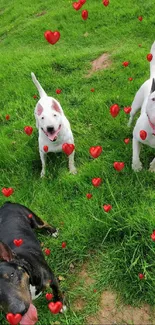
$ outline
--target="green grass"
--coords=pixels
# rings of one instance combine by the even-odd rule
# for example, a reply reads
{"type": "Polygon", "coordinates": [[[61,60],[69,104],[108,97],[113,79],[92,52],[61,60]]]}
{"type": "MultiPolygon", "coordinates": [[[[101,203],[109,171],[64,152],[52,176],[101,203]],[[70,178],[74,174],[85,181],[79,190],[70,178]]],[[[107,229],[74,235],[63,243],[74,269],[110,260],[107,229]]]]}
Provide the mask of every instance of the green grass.
{"type": "MultiPolygon", "coordinates": [[[[150,236],[155,227],[154,205],[155,197],[154,190],[155,176],[147,171],[149,164],[154,156],[153,149],[145,146],[142,151],[143,171],[136,175],[131,169],[131,159],[132,155],[131,142],[125,146],[123,139],[132,136],[132,130],[127,128],[128,117],[123,111],[123,106],[130,106],[137,88],[149,77],[149,64],[146,57],[154,40],[154,5],[152,1],[134,0],[111,0],[109,7],[104,7],[101,1],[88,0],[83,8],[89,11],[88,21],[81,20],[81,10],[77,12],[72,8],[72,1],[64,0],[50,1],[44,0],[19,0],[9,1],[0,0],[0,77],[1,81],[0,150],[0,190],[4,187],[14,187],[14,193],[9,199],[13,202],[18,202],[27,206],[48,222],[60,228],[59,238],[55,239],[38,235],[45,247],[51,248],[51,256],[46,258],[56,275],[62,275],[66,280],[61,282],[62,291],[64,289],[70,307],[66,314],[53,316],[48,310],[44,295],[36,301],[39,317],[38,325],[49,325],[56,321],[64,325],[84,325],[87,316],[98,309],[100,293],[106,288],[111,287],[121,293],[125,302],[137,305],[145,301],[153,306],[155,298],[155,245],[150,236]],[[58,99],[71,123],[76,145],[76,165],[79,173],[74,177],[68,173],[66,156],[62,154],[48,156],[46,179],[40,179],[41,166],[38,149],[38,135],[35,127],[34,108],[36,101],[32,98],[36,91],[29,75],[33,71],[48,94],[58,99]],[[90,62],[106,51],[111,55],[112,64],[106,70],[95,73],[89,78],[84,77],[90,68],[90,62]],[[89,261],[89,271],[96,283],[86,290],[81,282],[78,287],[74,287],[78,272],[85,260],[89,261]],[[44,30],[60,30],[61,37],[58,43],[53,46],[47,43],[43,36],[44,30]],[[89,147],[101,144],[104,153],[94,161],[89,154],[89,147]],[[74,312],[72,306],[76,297],[83,297],[87,303],[83,311],[74,312]],[[122,109],[118,117],[114,120],[109,113],[109,107],[114,103],[118,103],[122,109]],[[125,168],[120,174],[113,169],[113,161],[125,161],[125,168]],[[98,188],[94,188],[91,183],[92,177],[102,177],[104,183],[98,188]],[[27,124],[35,128],[33,133],[29,138],[22,130],[27,124]],[[113,208],[107,215],[102,208],[103,204],[111,204],[113,208]],[[75,274],[70,273],[69,266],[72,262],[75,266],[75,274]],[[129,67],[123,68],[122,61],[130,60],[129,67]],[[138,273],[145,273],[145,280],[139,281],[138,273]],[[85,199],[89,191],[94,197],[90,200],[85,199]],[[61,247],[62,240],[68,244],[64,251],[61,247]],[[56,88],[62,88],[60,96],[55,94],[56,88]],[[140,15],[144,16],[142,23],[136,18],[140,15]],[[35,14],[46,11],[45,15],[39,17],[35,14]],[[5,120],[5,114],[10,114],[10,121],[5,120]],[[95,88],[95,93],[90,92],[90,88],[95,88]],[[128,77],[133,77],[133,81],[129,82],[128,77]],[[97,288],[97,293],[93,293],[93,288],[97,288]],[[88,31],[88,37],[83,36],[88,31]]],[[[1,313],[0,320],[1,325],[6,324],[4,317],[1,313]]],[[[1,194],[0,205],[8,200],[1,194]]]]}

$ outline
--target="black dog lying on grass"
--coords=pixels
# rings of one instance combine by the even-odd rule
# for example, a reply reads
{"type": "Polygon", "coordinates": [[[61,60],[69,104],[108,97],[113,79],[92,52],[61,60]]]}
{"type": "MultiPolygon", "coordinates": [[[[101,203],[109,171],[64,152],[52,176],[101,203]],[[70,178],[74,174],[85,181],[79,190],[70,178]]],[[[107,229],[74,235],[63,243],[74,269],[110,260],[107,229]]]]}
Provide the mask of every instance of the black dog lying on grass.
{"type": "Polygon", "coordinates": [[[59,288],[58,282],[53,273],[47,264],[43,255],[40,244],[35,235],[33,229],[44,229],[55,237],[57,233],[57,230],[43,221],[30,210],[22,205],[6,202],[0,209],[0,290],[0,306],[5,313],[19,314],[20,325],[34,325],[37,321],[37,311],[32,303],[32,299],[35,299],[42,291],[48,287],[52,288],[53,294],[53,302],[63,302],[63,298],[59,288]]]}

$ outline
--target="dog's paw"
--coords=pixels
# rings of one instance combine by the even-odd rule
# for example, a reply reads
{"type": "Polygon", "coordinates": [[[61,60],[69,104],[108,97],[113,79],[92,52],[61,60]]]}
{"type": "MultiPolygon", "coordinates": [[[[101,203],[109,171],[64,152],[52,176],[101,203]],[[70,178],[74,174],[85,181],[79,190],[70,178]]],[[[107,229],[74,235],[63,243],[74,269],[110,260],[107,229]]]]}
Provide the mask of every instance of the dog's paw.
{"type": "Polygon", "coordinates": [[[136,172],[143,170],[142,169],[142,163],[139,161],[135,161],[137,162],[133,162],[132,165],[132,169],[136,172]]]}
{"type": "Polygon", "coordinates": [[[55,229],[57,230],[53,233],[52,232],[52,237],[57,238],[58,237],[59,229],[55,229]]]}
{"type": "Polygon", "coordinates": [[[46,171],[42,170],[40,176],[41,178],[45,177],[45,172],[46,171]]]}
{"type": "Polygon", "coordinates": [[[67,309],[66,305],[63,305],[62,310],[61,308],[60,312],[63,313],[67,311],[67,309]]]}
{"type": "Polygon", "coordinates": [[[70,168],[70,173],[74,175],[77,174],[77,170],[74,166],[73,168],[70,168]]]}

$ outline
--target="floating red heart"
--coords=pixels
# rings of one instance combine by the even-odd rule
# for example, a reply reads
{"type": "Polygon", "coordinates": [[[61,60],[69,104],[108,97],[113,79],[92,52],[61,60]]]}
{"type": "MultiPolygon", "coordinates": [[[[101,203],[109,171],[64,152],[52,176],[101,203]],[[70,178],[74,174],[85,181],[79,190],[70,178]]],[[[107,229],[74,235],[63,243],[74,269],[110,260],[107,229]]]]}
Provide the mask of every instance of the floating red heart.
{"type": "Polygon", "coordinates": [[[66,244],[67,246],[66,242],[62,242],[62,246],[61,244],[62,248],[66,248],[66,244]]]}
{"type": "Polygon", "coordinates": [[[117,171],[121,171],[125,166],[124,162],[114,162],[113,166],[117,171]]]}
{"type": "Polygon", "coordinates": [[[90,91],[93,92],[96,90],[93,88],[91,88],[90,91]]]}
{"type": "Polygon", "coordinates": [[[92,198],[92,194],[91,193],[87,193],[86,196],[89,200],[90,199],[92,198]]]}
{"type": "Polygon", "coordinates": [[[140,273],[138,274],[139,278],[139,279],[143,279],[145,277],[144,274],[140,273]]]}
{"type": "Polygon", "coordinates": [[[2,194],[7,197],[8,197],[13,194],[14,191],[13,188],[3,188],[2,190],[2,194]]]}
{"type": "Polygon", "coordinates": [[[129,61],[125,61],[121,64],[125,67],[127,67],[129,65],[129,61]]]}
{"type": "Polygon", "coordinates": [[[153,56],[150,52],[147,56],[147,59],[150,63],[152,60],[153,56]]]}
{"type": "Polygon", "coordinates": [[[12,325],[16,325],[21,321],[22,317],[20,314],[16,314],[8,313],[6,316],[7,321],[12,325]]]}
{"type": "Polygon", "coordinates": [[[79,0],[79,1],[83,6],[86,2],[86,0],[79,0]]]}
{"type": "Polygon", "coordinates": [[[44,34],[44,36],[49,43],[53,45],[57,42],[58,42],[58,41],[60,38],[60,33],[58,31],[52,32],[51,30],[47,30],[44,34]]]}
{"type": "Polygon", "coordinates": [[[131,81],[134,79],[131,77],[129,77],[128,80],[131,81]]]}
{"type": "Polygon", "coordinates": [[[75,145],[74,144],[64,143],[62,146],[62,150],[63,150],[65,154],[69,155],[74,151],[75,147],[75,145]]]}
{"type": "Polygon", "coordinates": [[[120,108],[117,104],[115,104],[111,106],[110,109],[110,113],[114,118],[119,114],[120,108]]]}
{"type": "Polygon", "coordinates": [[[48,304],[48,307],[51,312],[51,313],[56,314],[60,312],[62,308],[63,305],[62,304],[60,301],[55,302],[57,303],[51,302],[48,304]]]}
{"type": "Polygon", "coordinates": [[[153,232],[150,236],[153,241],[155,241],[155,231],[153,231],[153,232]]]}
{"type": "Polygon", "coordinates": [[[33,97],[35,100],[38,96],[37,95],[33,95],[33,97]]]}
{"type": "Polygon", "coordinates": [[[78,11],[82,6],[83,5],[79,2],[75,2],[72,4],[74,9],[78,11]]]}
{"type": "Polygon", "coordinates": [[[48,301],[51,300],[52,300],[53,296],[53,294],[51,293],[46,293],[46,296],[45,296],[48,301]]]}
{"type": "Polygon", "coordinates": [[[112,207],[109,203],[108,205],[104,205],[103,208],[105,212],[109,212],[112,208],[112,207]]]}
{"type": "Polygon", "coordinates": [[[139,21],[142,21],[144,19],[142,18],[144,17],[140,16],[138,17],[139,21]]]}
{"type": "Polygon", "coordinates": [[[56,89],[56,93],[59,94],[63,91],[60,89],[56,89]]]}
{"type": "Polygon", "coordinates": [[[104,6],[108,6],[109,4],[109,0],[103,0],[103,4],[104,6]]]}
{"type": "Polygon", "coordinates": [[[100,178],[93,178],[92,180],[92,184],[96,187],[100,186],[100,185],[102,181],[102,179],[100,178]]]}
{"type": "Polygon", "coordinates": [[[51,250],[47,248],[44,250],[45,254],[45,255],[49,256],[51,252],[51,250]]]}
{"type": "Polygon", "coordinates": [[[7,114],[5,117],[7,121],[8,120],[10,119],[10,115],[7,114]]]}
{"type": "Polygon", "coordinates": [[[19,247],[23,244],[23,239],[14,239],[13,241],[16,246],[19,247]]]}
{"type": "Polygon", "coordinates": [[[124,110],[125,113],[128,114],[130,113],[132,108],[130,107],[125,107],[124,110]]]}
{"type": "Polygon", "coordinates": [[[147,136],[147,132],[145,130],[141,130],[139,133],[141,139],[144,140],[145,140],[147,136]]]}
{"type": "Polygon", "coordinates": [[[130,142],[130,138],[126,138],[125,140],[124,138],[124,143],[127,144],[130,142]]]}
{"type": "Polygon", "coordinates": [[[29,136],[32,134],[33,130],[33,128],[31,126],[28,126],[24,127],[24,129],[25,133],[29,136]]]}
{"type": "Polygon", "coordinates": [[[31,219],[33,216],[32,214],[29,214],[28,217],[29,218],[31,219]]]}
{"type": "Polygon", "coordinates": [[[87,20],[88,16],[88,11],[87,10],[83,10],[82,12],[82,16],[83,20],[87,20]]]}
{"type": "Polygon", "coordinates": [[[100,146],[94,146],[90,148],[89,151],[89,152],[93,158],[95,158],[99,157],[102,152],[102,147],[100,146]]]}
{"type": "Polygon", "coordinates": [[[44,152],[48,152],[48,146],[46,144],[43,148],[44,152]]]}

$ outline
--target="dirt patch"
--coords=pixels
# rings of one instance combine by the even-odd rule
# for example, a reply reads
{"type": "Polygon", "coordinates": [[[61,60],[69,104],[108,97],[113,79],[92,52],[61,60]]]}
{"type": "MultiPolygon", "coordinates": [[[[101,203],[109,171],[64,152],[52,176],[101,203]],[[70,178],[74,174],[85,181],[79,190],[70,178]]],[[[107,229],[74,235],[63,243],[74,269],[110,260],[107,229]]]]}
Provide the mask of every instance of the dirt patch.
{"type": "Polygon", "coordinates": [[[89,70],[87,75],[86,76],[86,77],[90,77],[93,73],[99,70],[103,70],[109,67],[112,63],[110,59],[110,57],[108,53],[105,53],[103,54],[99,57],[93,61],[91,62],[92,66],[91,70],[89,70]]]}
{"type": "Polygon", "coordinates": [[[155,324],[155,320],[154,319],[155,314],[154,312],[150,310],[150,306],[148,305],[142,305],[141,309],[136,307],[136,308],[129,305],[124,305],[119,302],[118,303],[117,295],[114,293],[110,291],[104,291],[101,296],[100,311],[95,315],[87,318],[87,324],[96,325],[96,324],[109,325],[115,324],[118,325],[125,325],[123,324],[130,325],[153,325],[155,324]]]}
{"type": "Polygon", "coordinates": [[[84,308],[86,304],[86,301],[80,297],[78,297],[74,302],[72,307],[73,311],[78,312],[78,311],[82,311],[84,308]]]}
{"type": "Polygon", "coordinates": [[[36,14],[35,16],[38,17],[45,15],[47,12],[48,11],[43,11],[41,12],[36,14]]]}
{"type": "Polygon", "coordinates": [[[82,267],[82,269],[78,275],[78,278],[77,285],[79,284],[80,280],[84,281],[84,286],[87,287],[91,285],[95,282],[95,280],[91,278],[88,274],[87,268],[87,264],[84,264],[82,267]]]}

